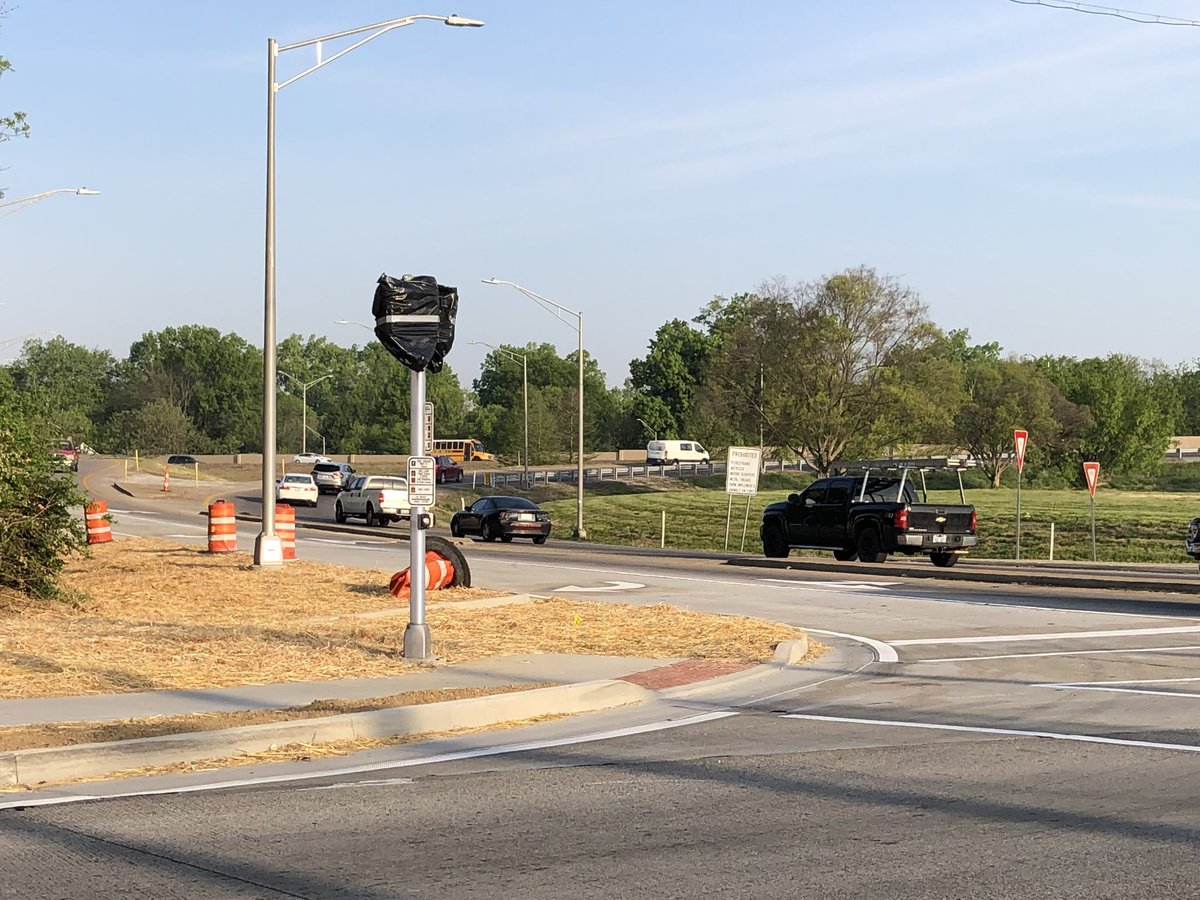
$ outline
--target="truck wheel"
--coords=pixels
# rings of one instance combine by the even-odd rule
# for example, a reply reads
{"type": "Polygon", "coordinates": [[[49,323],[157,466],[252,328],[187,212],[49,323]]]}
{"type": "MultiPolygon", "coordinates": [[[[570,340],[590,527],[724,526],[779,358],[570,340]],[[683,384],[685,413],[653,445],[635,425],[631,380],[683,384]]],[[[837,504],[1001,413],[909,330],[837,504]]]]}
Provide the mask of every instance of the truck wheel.
{"type": "Polygon", "coordinates": [[[948,568],[954,566],[958,560],[958,554],[952,552],[940,551],[935,552],[930,555],[931,562],[938,567],[948,568]]]}
{"type": "Polygon", "coordinates": [[[764,556],[771,558],[786,558],[790,552],[790,547],[783,531],[778,524],[772,524],[764,529],[762,540],[764,556]]]}
{"type": "Polygon", "coordinates": [[[341,503],[337,502],[335,505],[335,521],[340,524],[344,524],[346,521],[346,517],[341,503]]]}
{"type": "Polygon", "coordinates": [[[376,527],[379,523],[375,513],[373,505],[368,504],[366,509],[365,524],[370,527],[376,527]]]}
{"type": "Polygon", "coordinates": [[[833,553],[835,560],[843,562],[854,560],[857,554],[857,550],[834,550],[833,553]]]}
{"type": "Polygon", "coordinates": [[[857,557],[860,562],[869,563],[881,563],[886,561],[887,554],[881,550],[878,532],[873,527],[868,527],[859,532],[857,543],[857,557]]]}

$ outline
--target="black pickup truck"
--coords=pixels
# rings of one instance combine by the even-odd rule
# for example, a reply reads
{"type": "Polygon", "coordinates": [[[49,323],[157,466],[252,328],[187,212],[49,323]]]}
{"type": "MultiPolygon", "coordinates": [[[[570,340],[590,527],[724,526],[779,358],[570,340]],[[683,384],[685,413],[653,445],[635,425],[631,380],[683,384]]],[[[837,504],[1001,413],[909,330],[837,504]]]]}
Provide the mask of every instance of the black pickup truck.
{"type": "Polygon", "coordinates": [[[861,476],[828,477],[815,481],[800,494],[792,494],[785,500],[766,507],[760,531],[765,557],[786,558],[793,548],[832,550],[835,558],[842,561],[883,562],[889,553],[927,554],[935,566],[950,567],[977,542],[975,509],[965,502],[960,481],[961,506],[917,502],[917,488],[909,479],[909,470],[902,470],[899,476],[873,475],[869,470],[861,476]]]}

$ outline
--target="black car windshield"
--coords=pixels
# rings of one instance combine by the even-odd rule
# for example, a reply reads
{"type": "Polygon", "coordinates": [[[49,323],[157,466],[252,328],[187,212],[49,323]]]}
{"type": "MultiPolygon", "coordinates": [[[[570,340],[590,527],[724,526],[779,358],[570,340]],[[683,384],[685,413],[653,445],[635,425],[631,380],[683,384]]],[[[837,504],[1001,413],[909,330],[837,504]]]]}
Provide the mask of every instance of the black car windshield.
{"type": "Polygon", "coordinates": [[[528,499],[519,497],[492,497],[496,509],[517,509],[536,510],[540,508],[537,505],[528,499]]]}

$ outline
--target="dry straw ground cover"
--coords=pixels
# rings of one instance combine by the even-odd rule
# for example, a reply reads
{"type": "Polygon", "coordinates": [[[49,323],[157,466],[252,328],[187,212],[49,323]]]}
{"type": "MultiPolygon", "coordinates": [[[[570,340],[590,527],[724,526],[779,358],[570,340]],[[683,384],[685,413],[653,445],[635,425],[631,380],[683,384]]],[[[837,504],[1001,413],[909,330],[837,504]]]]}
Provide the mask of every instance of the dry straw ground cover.
{"type": "MultiPolygon", "coordinates": [[[[360,570],[299,560],[273,572],[252,569],[249,554],[210,555],[197,549],[154,539],[127,539],[96,547],[90,557],[70,562],[64,581],[81,598],[77,604],[53,603],[9,607],[0,614],[0,699],[168,689],[196,689],[271,682],[396,675],[418,668],[400,656],[407,616],[364,616],[398,608],[385,588],[390,572],[360,570]]],[[[769,658],[776,643],[799,635],[792,627],[739,617],[699,614],[664,605],[640,607],[553,598],[532,603],[479,609],[444,600],[495,596],[495,592],[473,589],[430,593],[427,613],[436,655],[451,663],[503,654],[541,652],[761,660],[769,658]]]]}

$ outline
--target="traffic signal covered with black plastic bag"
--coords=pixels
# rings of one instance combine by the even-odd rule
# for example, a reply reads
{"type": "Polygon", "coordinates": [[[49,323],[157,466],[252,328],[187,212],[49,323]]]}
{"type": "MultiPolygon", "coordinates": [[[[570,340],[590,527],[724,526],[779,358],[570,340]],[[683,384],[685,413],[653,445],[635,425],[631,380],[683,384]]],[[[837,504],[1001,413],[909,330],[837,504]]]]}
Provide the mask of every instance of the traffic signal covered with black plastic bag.
{"type": "Polygon", "coordinates": [[[372,308],[375,319],[375,335],[390,353],[412,371],[440,372],[445,357],[453,345],[458,299],[457,288],[438,284],[432,275],[394,277],[382,274],[378,280],[372,308]]]}

